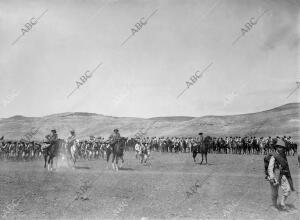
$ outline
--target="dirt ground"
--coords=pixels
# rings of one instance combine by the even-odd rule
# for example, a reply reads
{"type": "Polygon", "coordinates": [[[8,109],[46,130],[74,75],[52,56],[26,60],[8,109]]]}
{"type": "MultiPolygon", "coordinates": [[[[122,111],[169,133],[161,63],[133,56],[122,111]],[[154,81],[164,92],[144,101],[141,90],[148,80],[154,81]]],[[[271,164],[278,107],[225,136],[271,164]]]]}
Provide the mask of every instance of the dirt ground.
{"type": "MultiPolygon", "coordinates": [[[[170,153],[151,153],[151,165],[145,166],[139,164],[132,152],[125,152],[125,163],[123,168],[117,172],[107,168],[105,160],[79,161],[75,169],[63,167],[58,163],[60,167],[51,173],[43,168],[43,161],[21,162],[0,162],[0,219],[144,219],[279,219],[299,219],[299,199],[296,193],[292,193],[288,200],[290,212],[275,211],[270,208],[271,201],[269,183],[264,180],[263,156],[208,154],[209,164],[205,165],[194,164],[189,153],[180,154],[170,153]]],[[[295,187],[299,192],[299,170],[296,157],[289,157],[289,162],[295,187]]]]}

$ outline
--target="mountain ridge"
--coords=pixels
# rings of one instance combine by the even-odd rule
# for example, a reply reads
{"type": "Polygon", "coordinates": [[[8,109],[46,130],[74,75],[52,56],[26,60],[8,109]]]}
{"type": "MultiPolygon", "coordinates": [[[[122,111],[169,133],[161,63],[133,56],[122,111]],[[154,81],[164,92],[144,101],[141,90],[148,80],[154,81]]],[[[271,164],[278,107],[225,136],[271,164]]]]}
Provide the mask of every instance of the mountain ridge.
{"type": "Polygon", "coordinates": [[[49,133],[51,129],[56,129],[59,136],[65,138],[69,135],[69,131],[74,129],[79,138],[87,138],[91,135],[106,137],[111,133],[114,128],[118,128],[123,136],[133,137],[139,130],[147,128],[147,135],[152,136],[196,136],[200,131],[207,135],[216,136],[242,136],[257,128],[256,135],[263,136],[288,135],[299,141],[299,117],[300,103],[290,103],[270,109],[258,112],[234,115],[210,115],[198,117],[186,116],[164,116],[147,118],[129,117],[121,117],[107,116],[102,114],[82,112],[68,112],[49,115],[41,117],[28,117],[17,115],[0,120],[0,136],[4,135],[7,139],[19,139],[23,138],[25,134],[31,131],[31,129],[39,127],[39,130],[32,140],[38,140],[43,139],[45,135],[49,133]],[[260,123],[265,122],[260,128],[260,123]]]}

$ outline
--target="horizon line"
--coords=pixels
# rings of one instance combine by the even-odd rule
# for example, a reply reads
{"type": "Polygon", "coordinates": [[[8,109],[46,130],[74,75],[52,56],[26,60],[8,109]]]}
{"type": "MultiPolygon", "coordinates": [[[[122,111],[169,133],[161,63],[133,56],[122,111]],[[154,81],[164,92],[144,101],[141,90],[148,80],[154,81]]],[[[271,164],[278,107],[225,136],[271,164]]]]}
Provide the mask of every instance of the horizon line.
{"type": "Polygon", "coordinates": [[[134,118],[150,120],[149,119],[163,118],[180,117],[200,118],[203,117],[219,117],[234,116],[247,115],[252,114],[261,113],[279,108],[287,105],[300,104],[300,102],[291,102],[293,103],[289,103],[285,104],[275,107],[265,110],[254,112],[249,113],[245,113],[226,115],[212,115],[194,116],[178,116],[174,115],[172,116],[163,116],[147,117],[143,117],[125,116],[115,116],[102,114],[98,113],[88,112],[66,112],[56,113],[48,115],[40,116],[32,116],[14,115],[10,117],[2,118],[0,118],[1,119],[8,119],[16,117],[31,118],[43,118],[50,117],[55,115],[64,114],[81,114],[79,113],[87,114],[102,115],[100,116],[119,118],[134,118]]]}

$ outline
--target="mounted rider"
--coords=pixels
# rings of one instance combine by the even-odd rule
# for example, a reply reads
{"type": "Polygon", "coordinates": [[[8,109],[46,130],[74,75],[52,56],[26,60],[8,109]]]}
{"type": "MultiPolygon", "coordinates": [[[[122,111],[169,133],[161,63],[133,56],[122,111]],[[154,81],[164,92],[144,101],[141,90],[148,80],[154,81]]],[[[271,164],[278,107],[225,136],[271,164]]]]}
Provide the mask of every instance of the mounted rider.
{"type": "Polygon", "coordinates": [[[114,129],[113,132],[109,137],[109,141],[111,146],[115,145],[121,138],[121,136],[118,129],[114,129]]]}
{"type": "Polygon", "coordinates": [[[53,149],[52,153],[56,154],[57,153],[56,150],[58,150],[52,147],[56,145],[58,141],[58,137],[57,133],[55,129],[53,129],[52,131],[51,129],[51,134],[46,135],[45,138],[47,139],[46,143],[47,143],[50,145],[46,148],[53,149]]]}
{"type": "Polygon", "coordinates": [[[70,154],[71,154],[70,147],[71,149],[71,146],[75,144],[76,139],[76,135],[74,130],[71,130],[70,133],[72,135],[68,137],[67,142],[67,146],[66,144],[67,148],[67,153],[70,154]]]}
{"type": "Polygon", "coordinates": [[[202,147],[204,143],[203,138],[203,133],[201,132],[202,133],[198,133],[199,137],[197,137],[198,149],[197,148],[198,152],[200,152],[200,148],[202,147]]]}

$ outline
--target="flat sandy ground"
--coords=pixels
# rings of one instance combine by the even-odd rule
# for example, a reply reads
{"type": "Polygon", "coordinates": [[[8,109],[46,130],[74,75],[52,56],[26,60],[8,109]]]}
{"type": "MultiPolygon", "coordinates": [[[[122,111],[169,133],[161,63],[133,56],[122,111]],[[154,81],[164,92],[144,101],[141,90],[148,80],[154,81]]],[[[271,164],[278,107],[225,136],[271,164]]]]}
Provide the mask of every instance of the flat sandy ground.
{"type": "MultiPolygon", "coordinates": [[[[43,168],[43,161],[21,162],[10,162],[0,161],[0,219],[136,219],[270,219],[299,219],[299,199],[294,191],[288,200],[290,212],[275,211],[270,208],[271,201],[269,183],[264,180],[263,156],[254,155],[236,155],[208,154],[209,164],[205,165],[194,164],[190,153],[151,153],[151,166],[144,166],[138,163],[133,152],[125,152],[125,159],[124,168],[118,172],[106,168],[106,163],[103,159],[90,161],[79,161],[76,169],[60,167],[65,163],[58,161],[59,168],[54,171],[50,172],[43,168]]],[[[300,192],[299,181],[299,170],[296,157],[289,157],[289,162],[295,187],[300,192]]]]}

